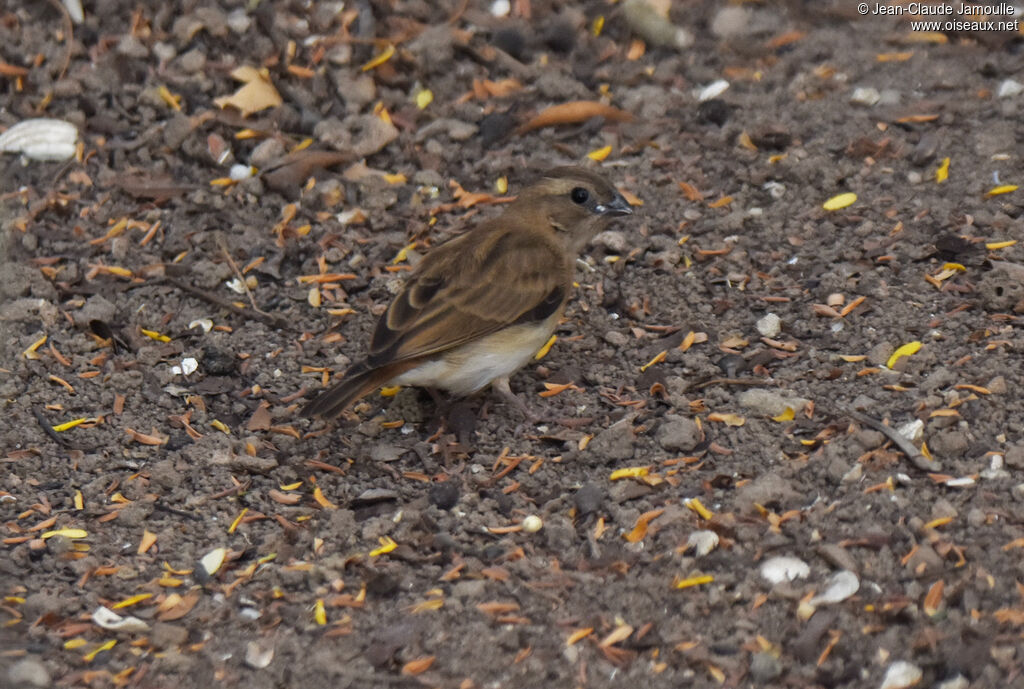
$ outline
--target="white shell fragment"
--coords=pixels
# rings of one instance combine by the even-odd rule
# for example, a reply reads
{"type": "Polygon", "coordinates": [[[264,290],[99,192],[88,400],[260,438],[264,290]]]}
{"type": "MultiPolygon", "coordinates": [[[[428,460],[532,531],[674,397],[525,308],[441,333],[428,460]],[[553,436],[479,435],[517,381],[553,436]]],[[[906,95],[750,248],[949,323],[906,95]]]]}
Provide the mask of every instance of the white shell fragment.
{"type": "Polygon", "coordinates": [[[99,626],[105,629],[115,631],[140,632],[148,631],[149,625],[139,618],[132,616],[122,617],[105,606],[100,606],[92,613],[92,621],[99,626]]]}
{"type": "Polygon", "coordinates": [[[703,102],[714,99],[722,94],[730,87],[730,83],[728,81],[719,79],[704,87],[698,92],[697,96],[698,102],[703,102]]]}
{"type": "Polygon", "coordinates": [[[1024,85],[1012,79],[1007,79],[1000,83],[997,93],[997,97],[1002,98],[1012,97],[1024,92],[1024,85]]]}
{"type": "Polygon", "coordinates": [[[40,161],[56,161],[67,160],[75,155],[78,131],[74,124],[61,120],[48,118],[36,118],[23,121],[13,126],[0,135],[0,152],[19,153],[30,159],[40,161]]]}
{"type": "Polygon", "coordinates": [[[231,166],[229,174],[230,179],[234,181],[240,181],[251,178],[255,174],[256,170],[254,167],[242,164],[236,164],[231,166]]]}
{"type": "Polygon", "coordinates": [[[188,357],[183,359],[182,360],[180,366],[176,365],[171,368],[171,372],[175,375],[182,375],[187,376],[195,372],[198,368],[198,361],[194,358],[188,357]]]}
{"type": "Polygon", "coordinates": [[[810,604],[816,606],[839,603],[854,595],[859,589],[859,579],[852,571],[844,570],[833,575],[830,580],[828,586],[824,592],[811,599],[810,604]]]}
{"type": "Polygon", "coordinates": [[[709,530],[699,530],[691,533],[687,540],[687,546],[693,548],[697,556],[703,556],[708,554],[718,546],[719,542],[719,537],[716,532],[709,530]]]}
{"type": "Polygon", "coordinates": [[[264,642],[251,641],[247,643],[245,655],[245,663],[250,667],[257,669],[264,669],[269,666],[274,657],[275,650],[271,642],[269,645],[264,642]]]}
{"type": "Polygon", "coordinates": [[[919,667],[907,661],[896,661],[890,665],[888,669],[881,685],[881,689],[904,689],[915,685],[922,679],[923,673],[919,667]]]}
{"type": "Polygon", "coordinates": [[[210,332],[214,326],[213,320],[207,318],[193,320],[189,323],[188,328],[191,329],[198,327],[202,329],[204,333],[210,332]]]}
{"type": "Polygon", "coordinates": [[[877,104],[881,98],[881,95],[877,89],[866,87],[857,87],[852,93],[850,97],[850,101],[855,104],[870,106],[877,104]]]}
{"type": "Polygon", "coordinates": [[[771,558],[763,563],[760,571],[763,578],[773,585],[794,580],[800,578],[806,578],[810,572],[809,565],[796,557],[788,556],[781,556],[771,558]]]}
{"type": "Polygon", "coordinates": [[[223,564],[226,558],[227,551],[224,547],[216,548],[205,555],[200,559],[200,564],[207,574],[211,576],[217,572],[223,564]]]}
{"type": "Polygon", "coordinates": [[[921,419],[914,419],[916,420],[904,424],[898,427],[897,432],[902,436],[913,442],[919,441],[922,437],[923,433],[924,423],[921,419]]]}
{"type": "Polygon", "coordinates": [[[63,0],[63,3],[71,19],[74,24],[81,24],[84,20],[84,11],[80,0],[63,0]]]}
{"type": "Polygon", "coordinates": [[[953,488],[965,488],[970,487],[976,484],[976,480],[971,477],[961,477],[957,478],[953,478],[945,481],[943,485],[953,488]]]}

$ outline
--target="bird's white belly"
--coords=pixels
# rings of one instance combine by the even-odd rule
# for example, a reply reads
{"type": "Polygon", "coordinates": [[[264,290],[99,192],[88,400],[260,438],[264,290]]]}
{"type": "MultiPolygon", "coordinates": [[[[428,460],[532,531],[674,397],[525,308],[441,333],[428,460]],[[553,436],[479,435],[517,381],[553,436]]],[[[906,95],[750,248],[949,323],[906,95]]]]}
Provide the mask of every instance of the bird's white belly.
{"type": "Polygon", "coordinates": [[[430,361],[425,362],[395,378],[393,384],[445,389],[456,395],[467,395],[482,389],[496,379],[507,377],[526,364],[547,341],[556,321],[551,318],[551,328],[536,324],[511,327],[476,341],[465,344],[430,361]]]}

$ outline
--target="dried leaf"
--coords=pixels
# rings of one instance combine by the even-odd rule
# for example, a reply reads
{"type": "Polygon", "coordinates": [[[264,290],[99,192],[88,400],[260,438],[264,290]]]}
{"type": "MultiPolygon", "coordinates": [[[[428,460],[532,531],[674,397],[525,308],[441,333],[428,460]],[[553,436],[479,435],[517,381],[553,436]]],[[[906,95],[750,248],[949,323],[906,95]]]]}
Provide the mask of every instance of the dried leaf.
{"type": "Polygon", "coordinates": [[[408,662],[402,667],[401,673],[405,675],[417,675],[427,671],[434,662],[436,657],[432,655],[418,658],[408,662]]]}
{"type": "Polygon", "coordinates": [[[239,110],[244,118],[265,109],[280,106],[283,101],[280,95],[269,79],[269,73],[265,70],[260,70],[250,66],[242,66],[232,71],[231,76],[245,84],[232,95],[218,98],[213,101],[219,108],[233,107],[239,110]]]}
{"type": "Polygon", "coordinates": [[[649,524],[664,512],[664,509],[655,509],[644,513],[638,517],[633,529],[628,533],[623,536],[628,542],[635,543],[641,541],[646,536],[649,524]]]}
{"type": "Polygon", "coordinates": [[[536,129],[562,124],[580,123],[598,116],[617,122],[627,122],[633,119],[632,113],[595,101],[574,101],[547,108],[517,129],[516,133],[520,135],[536,129]]]}
{"type": "Polygon", "coordinates": [[[722,422],[729,426],[738,427],[745,425],[745,418],[739,415],[731,413],[714,413],[714,412],[708,415],[708,421],[722,422]]]}

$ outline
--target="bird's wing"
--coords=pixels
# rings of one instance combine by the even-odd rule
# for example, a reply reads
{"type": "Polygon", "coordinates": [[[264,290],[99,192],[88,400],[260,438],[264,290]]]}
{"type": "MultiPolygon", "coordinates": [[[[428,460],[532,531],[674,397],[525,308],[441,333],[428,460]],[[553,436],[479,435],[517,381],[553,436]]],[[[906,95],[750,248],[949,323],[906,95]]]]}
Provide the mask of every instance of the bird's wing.
{"type": "Polygon", "coordinates": [[[367,363],[374,367],[416,358],[444,351],[518,323],[540,322],[555,313],[566,301],[571,283],[571,268],[567,267],[564,252],[552,238],[538,231],[493,225],[485,227],[439,246],[427,256],[380,319],[371,342],[367,363]]]}

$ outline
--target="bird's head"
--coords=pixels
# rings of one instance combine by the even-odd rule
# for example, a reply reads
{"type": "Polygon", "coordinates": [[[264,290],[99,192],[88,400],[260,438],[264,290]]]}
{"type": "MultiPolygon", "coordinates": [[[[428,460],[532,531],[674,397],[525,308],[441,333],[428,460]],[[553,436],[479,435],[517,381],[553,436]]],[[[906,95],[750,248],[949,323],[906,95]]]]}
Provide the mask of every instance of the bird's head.
{"type": "Polygon", "coordinates": [[[540,215],[555,231],[565,243],[567,249],[575,255],[598,233],[604,229],[613,218],[631,214],[632,210],[625,198],[603,177],[587,169],[576,167],[561,167],[547,171],[539,182],[523,191],[516,202],[517,211],[540,215]]]}

